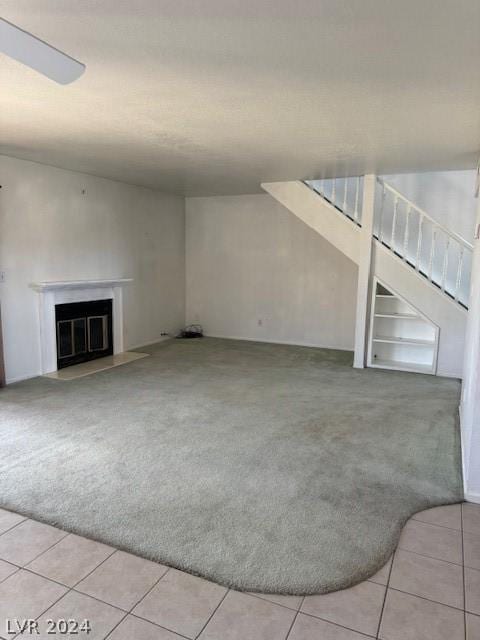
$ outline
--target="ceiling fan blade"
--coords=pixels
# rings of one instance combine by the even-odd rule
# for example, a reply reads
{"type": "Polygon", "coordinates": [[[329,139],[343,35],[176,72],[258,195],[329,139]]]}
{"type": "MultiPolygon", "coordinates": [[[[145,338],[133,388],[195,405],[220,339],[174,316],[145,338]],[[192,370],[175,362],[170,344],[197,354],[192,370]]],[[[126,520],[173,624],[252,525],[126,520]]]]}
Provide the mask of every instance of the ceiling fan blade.
{"type": "Polygon", "coordinates": [[[81,76],[85,69],[85,65],[62,52],[29,33],[1,18],[0,19],[0,51],[61,84],[68,84],[81,76]]]}

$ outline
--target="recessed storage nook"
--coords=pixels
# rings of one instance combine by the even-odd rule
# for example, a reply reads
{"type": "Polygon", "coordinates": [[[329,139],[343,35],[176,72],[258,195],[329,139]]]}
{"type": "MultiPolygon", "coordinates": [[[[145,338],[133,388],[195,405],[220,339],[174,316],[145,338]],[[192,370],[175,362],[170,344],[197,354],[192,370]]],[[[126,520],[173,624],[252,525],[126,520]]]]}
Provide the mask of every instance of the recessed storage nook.
{"type": "Polygon", "coordinates": [[[427,318],[398,295],[389,289],[375,278],[373,286],[368,353],[368,366],[380,368],[431,374],[436,374],[439,332],[439,328],[427,318]]]}

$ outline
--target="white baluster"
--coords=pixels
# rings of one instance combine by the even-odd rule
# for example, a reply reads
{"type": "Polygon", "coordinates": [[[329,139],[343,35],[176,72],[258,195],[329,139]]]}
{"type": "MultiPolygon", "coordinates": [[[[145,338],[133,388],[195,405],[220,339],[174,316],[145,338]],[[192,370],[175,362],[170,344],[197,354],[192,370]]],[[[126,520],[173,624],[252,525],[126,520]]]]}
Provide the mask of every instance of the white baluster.
{"type": "Polygon", "coordinates": [[[360,177],[357,177],[356,180],[355,202],[354,209],[354,219],[357,223],[358,221],[358,205],[359,199],[360,181],[360,177]]]}
{"type": "Polygon", "coordinates": [[[455,300],[458,300],[461,283],[462,275],[462,269],[463,265],[464,253],[465,250],[463,246],[461,246],[459,258],[458,262],[456,279],[455,292],[455,300]]]}
{"type": "Polygon", "coordinates": [[[347,199],[348,183],[348,179],[349,178],[345,177],[344,184],[344,191],[343,206],[342,211],[345,213],[347,213],[347,199]]]}
{"type": "Polygon", "coordinates": [[[443,263],[442,272],[442,289],[445,291],[446,278],[448,266],[448,254],[450,242],[450,238],[447,236],[443,263]]]}
{"type": "Polygon", "coordinates": [[[423,215],[420,214],[419,217],[418,233],[417,246],[416,261],[415,266],[417,271],[421,270],[420,269],[420,255],[422,242],[423,228],[423,215]]]}
{"type": "Polygon", "coordinates": [[[386,194],[386,189],[384,184],[383,186],[380,213],[379,228],[378,237],[380,242],[383,242],[383,223],[384,213],[386,194]]]}
{"type": "Polygon", "coordinates": [[[436,233],[436,227],[433,227],[432,234],[431,246],[430,250],[429,267],[428,271],[429,275],[429,280],[432,281],[433,265],[434,257],[435,253],[436,233]]]}
{"type": "Polygon", "coordinates": [[[465,291],[470,277],[469,268],[464,261],[471,256],[472,246],[459,235],[443,226],[397,191],[378,178],[377,183],[382,185],[381,202],[376,216],[375,237],[437,286],[446,293],[451,294],[453,298],[464,306],[465,291]],[[455,244],[456,276],[454,285],[448,280],[449,270],[453,272],[452,258],[450,247],[455,244]],[[396,240],[398,217],[405,210],[405,225],[402,238],[396,240]],[[416,229],[419,233],[415,240],[416,250],[411,246],[416,229]],[[393,199],[392,203],[393,209],[390,214],[389,201],[390,194],[393,199]],[[425,235],[427,230],[431,240],[430,248],[425,235]],[[391,222],[391,228],[385,233],[386,225],[391,222]],[[389,245],[385,240],[388,233],[389,245]],[[437,246],[440,239],[442,239],[441,246],[437,246]],[[445,236],[445,246],[442,244],[445,236]],[[414,212],[416,217],[412,219],[414,212]]]}
{"type": "Polygon", "coordinates": [[[335,204],[336,192],[336,180],[337,179],[333,178],[332,185],[332,193],[331,191],[332,197],[332,204],[335,204]]]}
{"type": "Polygon", "coordinates": [[[404,232],[403,253],[403,257],[406,261],[407,260],[409,236],[409,224],[410,218],[411,208],[412,207],[408,206],[406,212],[405,230],[404,232]]]}
{"type": "Polygon", "coordinates": [[[391,239],[390,246],[392,251],[394,251],[395,232],[397,215],[398,203],[398,197],[395,197],[394,202],[394,206],[392,224],[391,239]]]}

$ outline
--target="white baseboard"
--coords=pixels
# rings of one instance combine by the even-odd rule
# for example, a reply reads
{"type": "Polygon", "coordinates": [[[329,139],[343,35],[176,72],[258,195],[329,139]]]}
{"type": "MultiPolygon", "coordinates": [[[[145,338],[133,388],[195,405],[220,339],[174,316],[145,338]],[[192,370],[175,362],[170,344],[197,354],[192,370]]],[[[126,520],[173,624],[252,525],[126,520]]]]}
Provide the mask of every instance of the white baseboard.
{"type": "Polygon", "coordinates": [[[436,376],[441,377],[443,377],[451,379],[456,379],[460,381],[462,380],[462,376],[460,373],[456,372],[440,372],[437,370],[436,376]]]}
{"type": "Polygon", "coordinates": [[[307,342],[299,341],[294,342],[275,339],[260,338],[256,338],[241,336],[237,336],[205,333],[205,337],[209,337],[222,339],[246,341],[263,343],[287,345],[292,346],[297,346],[338,350],[353,353],[353,348],[347,348],[338,346],[321,344],[317,343],[316,344],[307,342]]]}
{"type": "Polygon", "coordinates": [[[171,336],[163,336],[156,338],[147,342],[142,343],[134,345],[129,345],[125,347],[125,351],[131,351],[149,346],[153,345],[157,343],[172,339],[171,336]]]}
{"type": "Polygon", "coordinates": [[[29,374],[20,376],[12,377],[13,378],[7,377],[6,380],[6,385],[12,384],[18,382],[19,382],[37,377],[42,375],[40,371],[37,373],[29,374]]]}

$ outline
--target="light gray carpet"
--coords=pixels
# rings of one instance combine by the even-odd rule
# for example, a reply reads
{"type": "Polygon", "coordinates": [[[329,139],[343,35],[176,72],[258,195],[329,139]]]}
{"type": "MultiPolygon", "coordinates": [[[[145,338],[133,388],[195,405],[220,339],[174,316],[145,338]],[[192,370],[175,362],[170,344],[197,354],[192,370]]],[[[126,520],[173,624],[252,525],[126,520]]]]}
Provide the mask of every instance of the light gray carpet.
{"type": "Polygon", "coordinates": [[[42,378],[15,384],[0,392],[0,505],[61,527],[240,589],[292,594],[319,593],[348,586],[371,576],[390,556],[406,519],[419,509],[462,500],[456,411],[459,399],[458,381],[411,374],[352,369],[350,353],[326,350],[213,339],[193,341],[172,341],[150,348],[151,357],[68,383],[42,378]]]}

